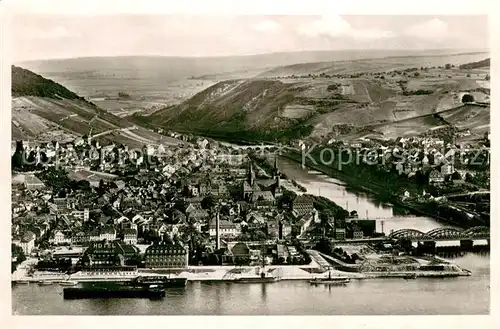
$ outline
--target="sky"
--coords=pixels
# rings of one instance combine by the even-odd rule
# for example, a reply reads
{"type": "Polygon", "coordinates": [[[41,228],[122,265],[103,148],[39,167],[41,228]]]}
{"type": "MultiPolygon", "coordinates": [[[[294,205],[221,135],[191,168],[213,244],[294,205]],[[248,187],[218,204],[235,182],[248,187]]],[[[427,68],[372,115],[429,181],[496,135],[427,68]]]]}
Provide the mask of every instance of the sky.
{"type": "Polygon", "coordinates": [[[383,16],[335,15],[314,16],[210,15],[165,14],[157,15],[146,14],[92,15],[29,13],[18,13],[11,16],[11,57],[14,62],[42,59],[105,56],[151,55],[160,56],[212,56],[245,55],[274,52],[322,50],[371,49],[442,49],[446,48],[483,50],[489,48],[488,16],[383,16]]]}

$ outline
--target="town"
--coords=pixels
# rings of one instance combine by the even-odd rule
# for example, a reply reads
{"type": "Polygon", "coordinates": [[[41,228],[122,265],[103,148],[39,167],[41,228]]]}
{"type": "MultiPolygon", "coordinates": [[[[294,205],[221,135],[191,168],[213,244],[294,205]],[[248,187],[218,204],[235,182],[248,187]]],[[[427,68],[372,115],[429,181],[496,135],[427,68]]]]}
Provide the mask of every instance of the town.
{"type": "MultiPolygon", "coordinates": [[[[64,144],[51,142],[32,145],[27,141],[18,141],[13,153],[12,208],[12,272],[20,263],[31,265],[17,271],[16,278],[37,277],[37,273],[117,273],[138,270],[184,269],[194,266],[273,266],[320,264],[333,255],[335,263],[341,267],[366,261],[356,248],[350,248],[349,241],[360,241],[366,245],[375,245],[380,251],[403,252],[402,244],[387,245],[386,232],[377,232],[375,219],[361,219],[355,209],[350,211],[325,198],[304,193],[303,188],[280,172],[278,151],[250,148],[238,148],[233,145],[201,137],[167,133],[181,141],[177,146],[145,146],[139,150],[129,150],[127,146],[114,144],[103,146],[96,140],[86,136],[64,144]]],[[[372,166],[377,176],[382,171],[411,180],[420,180],[418,190],[401,189],[394,191],[400,200],[452,204],[470,214],[468,227],[487,217],[489,227],[489,202],[446,199],[446,195],[469,196],[489,188],[488,174],[489,140],[486,135],[480,145],[456,146],[433,137],[399,138],[390,142],[362,139],[349,144],[331,139],[327,144],[359,151],[375,150],[385,162],[372,166]],[[413,160],[405,163],[394,161],[399,153],[421,148],[420,152],[411,155],[413,160]],[[479,165],[466,165],[478,157],[477,148],[483,158],[479,165]]],[[[286,146],[291,149],[306,149],[304,142],[286,146]]]]}

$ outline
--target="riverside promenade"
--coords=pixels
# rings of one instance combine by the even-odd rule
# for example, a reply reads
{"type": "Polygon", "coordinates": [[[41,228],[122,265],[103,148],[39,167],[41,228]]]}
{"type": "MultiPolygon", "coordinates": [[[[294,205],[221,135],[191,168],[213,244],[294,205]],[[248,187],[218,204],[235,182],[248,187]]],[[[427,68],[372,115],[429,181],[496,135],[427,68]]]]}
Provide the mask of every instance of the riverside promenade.
{"type": "MultiPolygon", "coordinates": [[[[12,274],[12,282],[37,282],[46,281],[56,283],[61,281],[70,280],[81,282],[116,281],[128,281],[138,276],[164,276],[185,278],[189,281],[225,281],[230,282],[242,278],[259,278],[262,268],[259,266],[190,266],[184,269],[178,269],[173,273],[166,273],[164,269],[138,269],[134,271],[99,274],[91,272],[82,271],[69,275],[60,273],[42,272],[34,272],[31,276],[27,275],[27,267],[34,264],[33,261],[29,261],[12,274]]],[[[455,265],[451,271],[417,271],[379,272],[348,272],[331,269],[331,265],[326,259],[333,260],[333,259],[314,250],[306,250],[311,258],[311,263],[306,265],[268,265],[264,269],[268,276],[272,276],[282,280],[308,280],[327,277],[330,273],[335,276],[341,276],[353,279],[367,279],[414,276],[419,277],[445,277],[468,276],[472,273],[455,265]]]]}

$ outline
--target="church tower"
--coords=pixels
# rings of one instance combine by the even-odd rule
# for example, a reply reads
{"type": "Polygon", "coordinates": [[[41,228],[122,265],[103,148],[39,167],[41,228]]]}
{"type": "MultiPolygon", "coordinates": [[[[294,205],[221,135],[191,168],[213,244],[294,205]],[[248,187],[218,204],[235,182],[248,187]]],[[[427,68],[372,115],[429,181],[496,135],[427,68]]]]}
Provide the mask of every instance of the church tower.
{"type": "Polygon", "coordinates": [[[254,173],[251,161],[249,163],[248,181],[249,185],[252,186],[253,186],[255,178],[255,173],[254,173]]]}
{"type": "Polygon", "coordinates": [[[279,188],[281,187],[280,176],[280,171],[278,165],[278,156],[276,153],[275,158],[274,165],[276,181],[277,188],[279,188]]]}

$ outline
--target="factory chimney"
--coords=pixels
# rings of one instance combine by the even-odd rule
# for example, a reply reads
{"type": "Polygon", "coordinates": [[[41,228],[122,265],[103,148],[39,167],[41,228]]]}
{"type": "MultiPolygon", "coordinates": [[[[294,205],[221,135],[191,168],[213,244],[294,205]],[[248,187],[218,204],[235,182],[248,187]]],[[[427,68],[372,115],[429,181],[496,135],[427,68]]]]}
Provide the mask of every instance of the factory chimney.
{"type": "Polygon", "coordinates": [[[217,208],[216,217],[216,250],[220,249],[220,224],[219,211],[217,208]]]}

